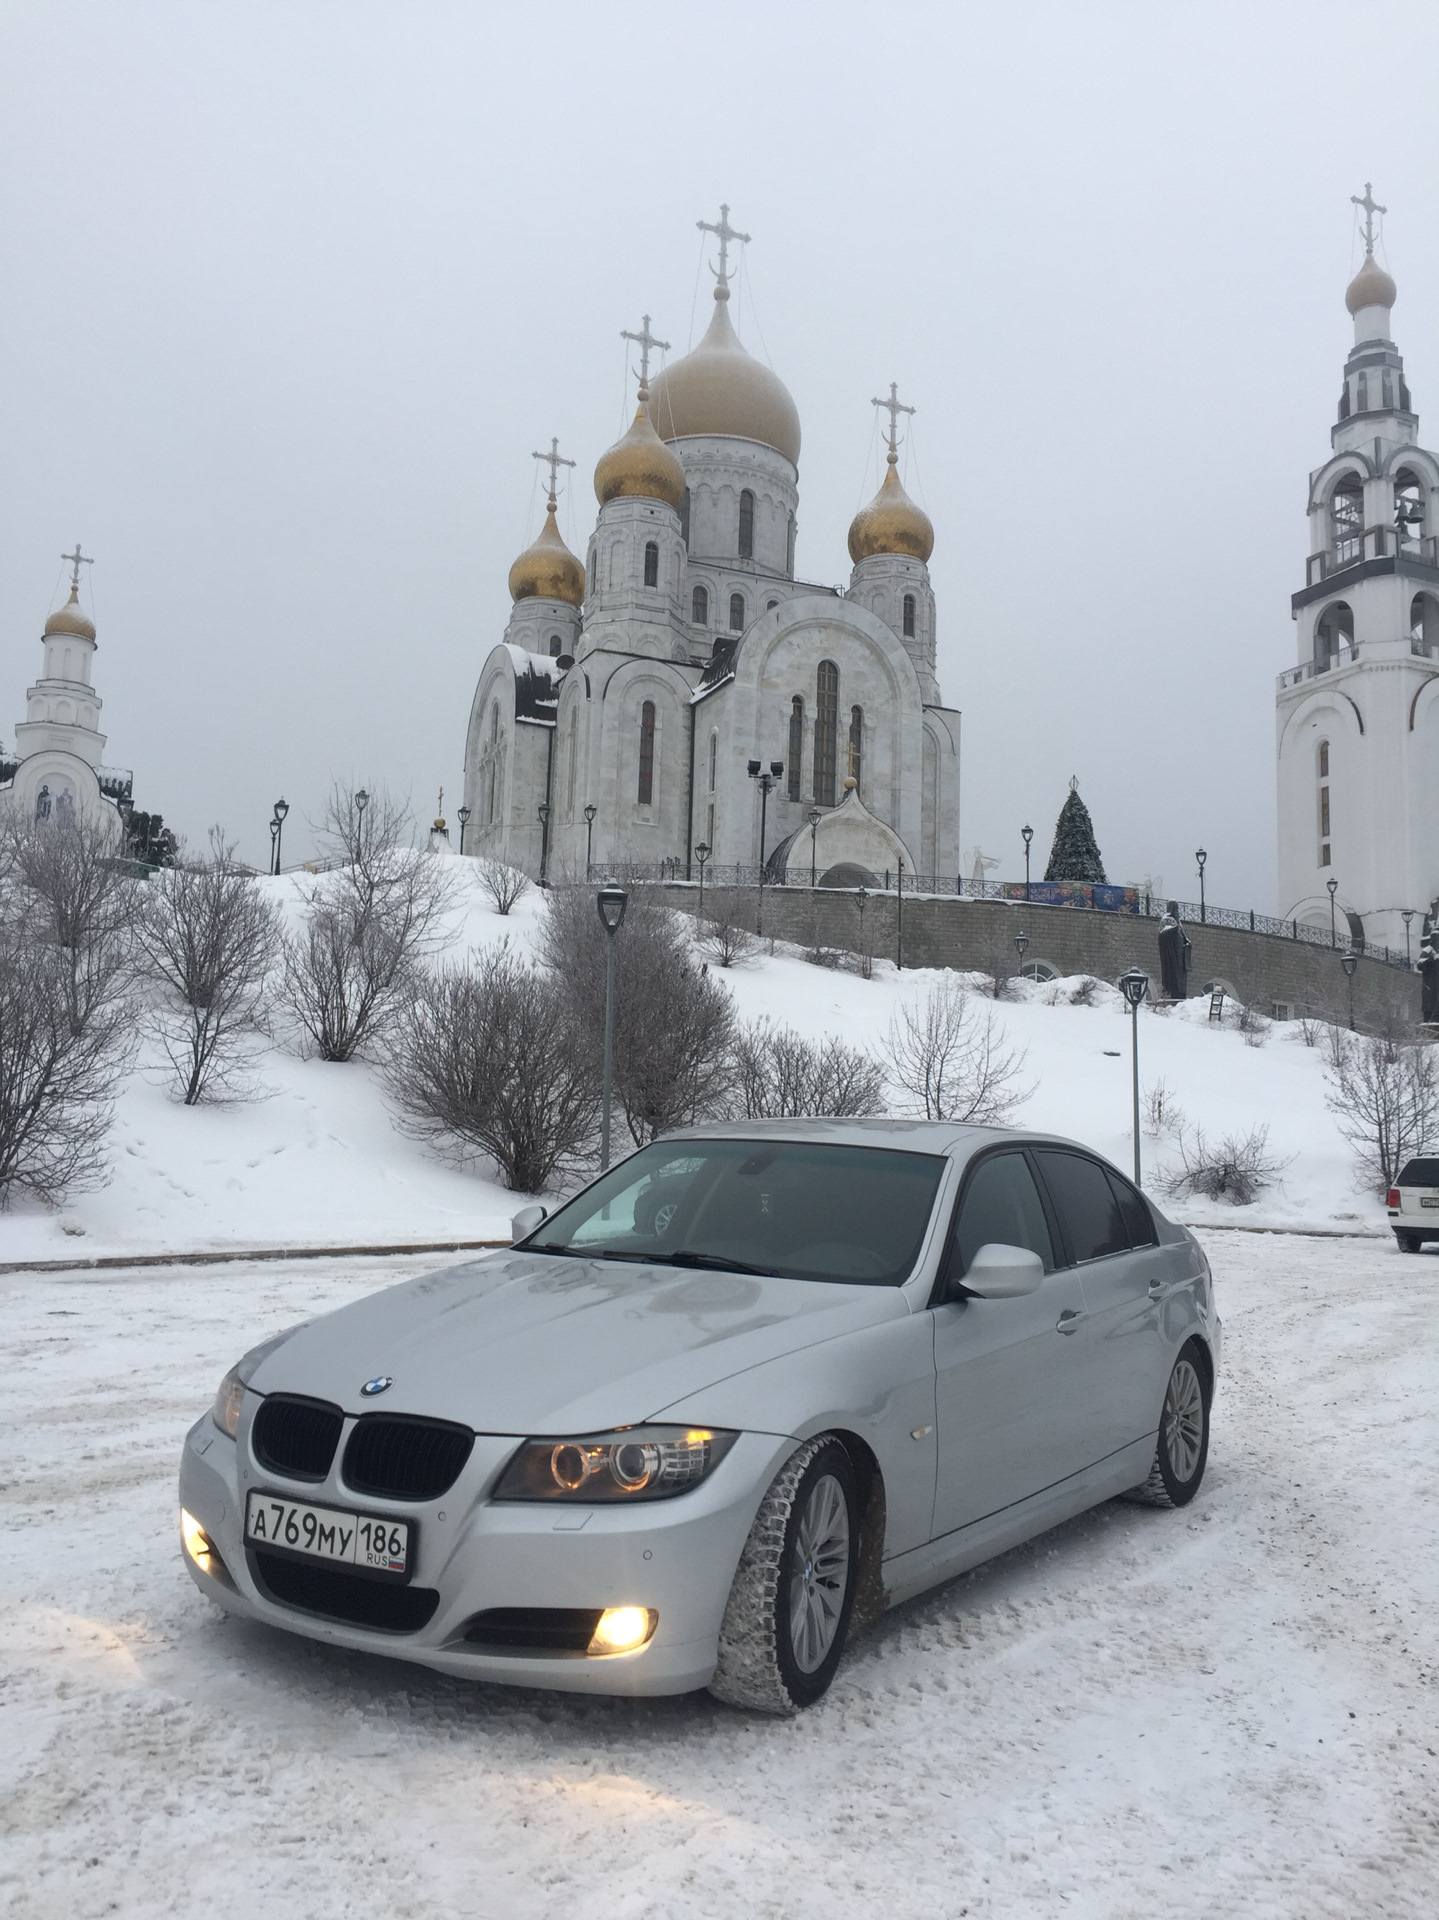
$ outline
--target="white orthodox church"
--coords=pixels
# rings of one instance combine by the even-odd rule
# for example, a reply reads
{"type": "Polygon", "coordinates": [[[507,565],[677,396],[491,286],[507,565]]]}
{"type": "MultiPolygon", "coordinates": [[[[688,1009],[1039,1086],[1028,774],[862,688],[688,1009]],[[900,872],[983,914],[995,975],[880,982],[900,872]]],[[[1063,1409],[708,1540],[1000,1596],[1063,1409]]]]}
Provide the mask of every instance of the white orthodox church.
{"type": "Polygon", "coordinates": [[[510,571],[511,619],[479,676],[465,748],[465,852],[556,875],[671,862],[690,873],[701,855],[717,867],[765,865],[772,879],[815,873],[849,885],[886,872],[954,876],[957,867],[959,713],[944,705],[935,676],[936,607],[927,567],[934,529],[898,480],[896,420],[905,412],[892,389],[885,482],[848,532],[853,568],[847,591],[795,578],[801,429],[793,399],[777,376],[744,349],[729,316],[729,242],[739,239],[724,210],[715,226],[720,248],[713,320],[696,348],[649,379],[654,336],[642,326],[638,410],[628,432],[600,458],[593,477],[599,510],[584,564],[564,546],[556,520],[557,443],[546,457],[551,484],[544,528],[510,571]]]}
{"type": "Polygon", "coordinates": [[[1280,911],[1327,929],[1333,901],[1339,931],[1400,952],[1406,950],[1406,926],[1439,900],[1439,460],[1417,444],[1418,420],[1389,324],[1397,285],[1374,257],[1376,203],[1365,187],[1365,258],[1345,297],[1355,326],[1327,462],[1310,475],[1308,510],[1311,534],[1305,586],[1292,597],[1300,663],[1280,676],[1277,697],[1280,911]]]}

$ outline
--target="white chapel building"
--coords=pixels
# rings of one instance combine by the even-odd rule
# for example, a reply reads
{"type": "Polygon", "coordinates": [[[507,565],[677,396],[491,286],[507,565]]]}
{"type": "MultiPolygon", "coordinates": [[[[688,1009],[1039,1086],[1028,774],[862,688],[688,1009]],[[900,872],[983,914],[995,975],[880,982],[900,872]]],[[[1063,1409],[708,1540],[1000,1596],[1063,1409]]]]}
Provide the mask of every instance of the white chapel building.
{"type": "Polygon", "coordinates": [[[638,409],[629,431],[599,459],[593,477],[599,511],[583,563],[563,545],[555,516],[558,449],[551,443],[549,509],[538,537],[511,567],[509,626],[482,669],[470,717],[465,756],[466,852],[558,876],[666,862],[695,873],[699,848],[714,868],[766,866],[770,879],[829,874],[837,885],[890,873],[954,876],[957,867],[959,713],[945,705],[935,676],[936,605],[928,571],[934,529],[897,477],[899,404],[891,388],[888,458],[883,486],[848,531],[853,568],[846,591],[795,577],[801,431],[797,408],[781,380],[743,347],[730,318],[728,243],[739,238],[722,209],[713,318],[697,347],[649,380],[651,349],[661,345],[643,325],[638,409]]]}
{"type": "MultiPolygon", "coordinates": [[[[1305,586],[1291,599],[1298,640],[1298,665],[1280,675],[1277,696],[1279,901],[1282,916],[1328,928],[1332,883],[1339,932],[1399,951],[1406,950],[1405,910],[1422,917],[1439,898],[1439,460],[1417,444],[1418,420],[1389,324],[1397,285],[1374,257],[1376,203],[1365,188],[1365,258],[1345,297],[1355,325],[1327,461],[1310,476],[1308,507],[1311,535],[1305,586]]],[[[1411,929],[1416,954],[1420,928],[1411,929]]]]}

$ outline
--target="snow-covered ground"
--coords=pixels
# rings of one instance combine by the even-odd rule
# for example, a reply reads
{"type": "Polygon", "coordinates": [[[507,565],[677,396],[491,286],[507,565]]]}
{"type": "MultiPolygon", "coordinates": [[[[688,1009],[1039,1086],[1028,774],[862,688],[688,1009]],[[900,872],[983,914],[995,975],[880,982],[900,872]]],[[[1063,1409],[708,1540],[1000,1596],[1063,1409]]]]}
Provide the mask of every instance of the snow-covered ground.
{"type": "MultiPolygon", "coordinates": [[[[506,1235],[516,1199],[482,1173],[448,1165],[395,1129],[371,1068],[304,1060],[278,1045],[259,1064],[266,1097],[243,1105],[186,1109],[172,1101],[145,1056],[120,1091],[112,1140],[113,1179],[96,1193],[75,1194],[57,1214],[23,1203],[0,1217],[0,1262],[230,1248],[387,1245],[482,1239],[506,1235]]],[[[1178,1218],[1385,1231],[1382,1206],[1352,1189],[1350,1155],[1325,1107],[1320,1052],[1297,1043],[1298,1027],[1277,1024],[1262,1047],[1250,1047],[1238,1032],[1208,1025],[1208,1002],[1195,1001],[1164,1015],[1146,1010],[1139,1019],[1143,1086],[1162,1080],[1189,1119],[1214,1137],[1267,1124],[1273,1156],[1289,1162],[1277,1186],[1239,1217],[1226,1205],[1191,1201],[1170,1209],[1178,1218]]],[[[1000,1003],[995,1012],[1012,1042],[1029,1049],[1024,1078],[1035,1090],[1015,1120],[1080,1138],[1126,1167],[1131,1162],[1129,1018],[1113,992],[1098,1006],[1048,1005],[1051,989],[1034,989],[1026,1002],[1000,1003]]],[[[900,997],[923,994],[935,975],[880,966],[869,982],[781,952],[720,973],[744,1019],[769,1014],[812,1038],[835,1031],[854,1044],[879,1048],[900,997]]],[[[533,892],[505,919],[493,913],[468,864],[455,862],[464,892],[452,919],[453,955],[506,937],[527,949],[543,908],[533,892]]],[[[1146,1185],[1172,1154],[1172,1143],[1145,1140],[1146,1185]]],[[[260,882],[295,912],[297,881],[287,877],[260,882]]]]}
{"type": "MultiPolygon", "coordinates": [[[[476,1687],[223,1618],[195,1592],[178,1559],[174,1486],[181,1436],[232,1359],[263,1334],[417,1269],[417,1261],[321,1262],[0,1278],[8,1370],[0,1411],[1,1602],[0,1905],[17,1920],[254,1913],[304,1920],[380,1914],[442,1920],[936,1920],[1150,1920],[1173,1913],[1211,1920],[1429,1920],[1436,1908],[1436,1403],[1439,1257],[1403,1258],[1390,1242],[1207,1234],[1227,1329],[1208,1481],[1194,1506],[1175,1515],[1113,1503],[890,1615],[855,1644],[825,1702],[791,1723],[738,1715],[701,1696],[628,1704],[476,1687]]],[[[809,988],[859,1004],[860,984],[820,981],[809,988]]],[[[1095,1042],[1095,1104],[1110,1095],[1095,1042]]]]}

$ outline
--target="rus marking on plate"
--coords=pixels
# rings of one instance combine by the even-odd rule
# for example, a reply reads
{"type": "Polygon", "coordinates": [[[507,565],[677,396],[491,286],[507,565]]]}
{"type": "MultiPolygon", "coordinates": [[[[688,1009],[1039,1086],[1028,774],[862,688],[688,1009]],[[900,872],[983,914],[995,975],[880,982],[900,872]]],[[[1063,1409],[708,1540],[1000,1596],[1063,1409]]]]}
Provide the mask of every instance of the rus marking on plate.
{"type": "Polygon", "coordinates": [[[393,1376],[375,1376],[362,1385],[360,1391],[363,1396],[372,1397],[386,1391],[393,1383],[393,1376]]]}

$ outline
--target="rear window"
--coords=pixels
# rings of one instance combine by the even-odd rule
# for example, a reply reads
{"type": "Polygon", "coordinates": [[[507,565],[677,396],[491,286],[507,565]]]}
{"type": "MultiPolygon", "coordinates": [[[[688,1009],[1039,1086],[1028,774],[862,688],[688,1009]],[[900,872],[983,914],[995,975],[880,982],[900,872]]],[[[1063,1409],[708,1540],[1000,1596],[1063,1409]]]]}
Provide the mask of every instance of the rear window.
{"type": "Polygon", "coordinates": [[[1040,1150],[1037,1155],[1049,1190],[1067,1234],[1076,1264],[1130,1250],[1130,1240],[1116,1197],[1101,1166],[1076,1155],[1056,1150],[1040,1150]]]}
{"type": "Polygon", "coordinates": [[[1430,1187],[1439,1188],[1439,1158],[1415,1158],[1408,1163],[1399,1175],[1397,1184],[1402,1187],[1430,1187]]]}

